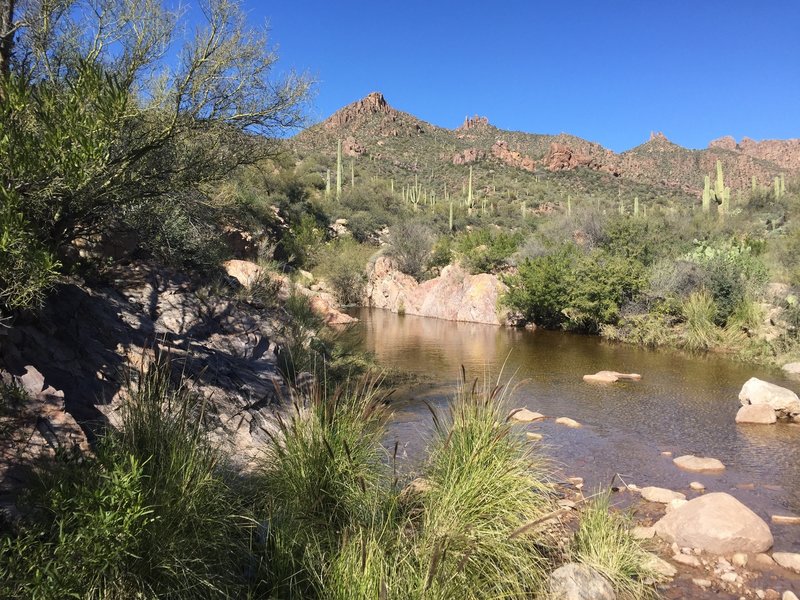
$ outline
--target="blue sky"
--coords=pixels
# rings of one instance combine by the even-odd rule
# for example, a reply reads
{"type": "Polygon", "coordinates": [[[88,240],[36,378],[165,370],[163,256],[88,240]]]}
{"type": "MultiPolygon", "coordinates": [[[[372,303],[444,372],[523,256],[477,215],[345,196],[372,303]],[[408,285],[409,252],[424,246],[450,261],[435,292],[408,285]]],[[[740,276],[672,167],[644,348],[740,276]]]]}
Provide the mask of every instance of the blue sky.
{"type": "Polygon", "coordinates": [[[711,139],[724,135],[757,139],[800,137],[800,0],[573,0],[569,2],[500,1],[479,3],[440,1],[381,2],[296,0],[275,3],[246,0],[243,4],[254,24],[269,19],[281,66],[308,72],[318,80],[310,117],[316,121],[372,91],[382,91],[392,106],[444,127],[456,127],[467,114],[486,115],[498,127],[537,133],[570,132],[621,152],[645,141],[651,131],[661,131],[674,142],[693,148],[705,147],[711,139]]]}

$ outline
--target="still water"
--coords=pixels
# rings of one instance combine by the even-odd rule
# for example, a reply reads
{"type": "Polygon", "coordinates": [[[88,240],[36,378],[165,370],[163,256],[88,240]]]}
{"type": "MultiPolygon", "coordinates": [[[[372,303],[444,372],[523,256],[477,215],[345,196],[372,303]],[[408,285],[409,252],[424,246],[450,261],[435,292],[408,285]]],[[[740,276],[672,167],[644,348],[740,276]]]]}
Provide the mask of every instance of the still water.
{"type": "MultiPolygon", "coordinates": [[[[695,357],[672,351],[655,351],[604,342],[600,338],[550,331],[529,331],[395,314],[382,310],[362,309],[353,313],[361,319],[358,327],[364,348],[374,353],[381,364],[421,375],[426,382],[398,390],[393,399],[392,445],[396,439],[409,468],[423,456],[431,427],[431,416],[425,402],[444,409],[464,365],[470,378],[489,376],[494,380],[502,370],[502,381],[513,381],[512,407],[523,406],[551,417],[570,416],[584,426],[574,430],[554,423],[552,419],[519,427],[544,434],[544,445],[562,474],[584,477],[587,490],[608,486],[616,473],[629,483],[667,487],[693,496],[688,483],[702,481],[708,491],[728,491],[768,521],[775,512],[800,514],[800,424],[736,425],[734,419],[739,406],[737,397],[743,382],[754,376],[799,391],[800,381],[786,379],[780,371],[738,363],[719,356],[695,357]],[[699,474],[680,471],[663,452],[715,457],[728,467],[722,474],[699,474]],[[584,383],[581,376],[601,370],[642,373],[642,380],[603,386],[584,383]]],[[[776,550],[800,551],[800,526],[772,525],[776,550]]]]}

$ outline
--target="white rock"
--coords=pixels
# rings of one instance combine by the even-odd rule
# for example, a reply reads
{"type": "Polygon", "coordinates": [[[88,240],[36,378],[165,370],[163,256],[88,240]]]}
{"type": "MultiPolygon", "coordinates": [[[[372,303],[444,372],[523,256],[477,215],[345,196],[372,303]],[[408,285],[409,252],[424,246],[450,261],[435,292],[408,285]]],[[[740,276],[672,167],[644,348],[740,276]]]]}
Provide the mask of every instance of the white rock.
{"type": "Polygon", "coordinates": [[[553,571],[549,577],[549,584],[551,597],[566,600],[615,600],[616,596],[610,583],[601,575],[592,569],[584,565],[575,563],[569,563],[553,571]]]}
{"type": "Polygon", "coordinates": [[[711,587],[712,583],[711,581],[707,579],[698,578],[694,578],[693,577],[692,582],[699,587],[706,589],[711,587]]]}
{"type": "Polygon", "coordinates": [[[792,591],[788,590],[785,590],[782,596],[782,600],[798,600],[798,598],[792,591]]]}
{"type": "Polygon", "coordinates": [[[732,563],[734,566],[742,568],[745,567],[748,561],[748,555],[744,553],[735,553],[732,557],[732,563]]]}
{"type": "Polygon", "coordinates": [[[738,552],[763,552],[772,546],[773,538],[768,526],[759,516],[733,497],[725,493],[709,493],[694,499],[668,513],[655,524],[656,534],[667,542],[675,542],[682,546],[689,546],[718,555],[728,555],[738,552]]]}
{"type": "Polygon", "coordinates": [[[794,362],[785,364],[781,367],[784,372],[789,375],[800,375],[800,362],[794,362]]]}
{"type": "Polygon", "coordinates": [[[543,419],[546,417],[540,413],[532,411],[526,408],[518,408],[511,411],[508,416],[508,420],[516,422],[525,423],[531,422],[543,419]]]}
{"type": "Polygon", "coordinates": [[[642,565],[644,569],[653,573],[660,577],[670,579],[677,574],[677,569],[671,564],[652,553],[648,553],[648,557],[644,559],[642,565]]]}
{"type": "Polygon", "coordinates": [[[644,499],[653,502],[667,504],[673,500],[685,500],[686,496],[682,493],[663,488],[652,486],[641,488],[641,494],[644,499]]]}
{"type": "Polygon", "coordinates": [[[699,482],[694,481],[689,484],[691,489],[697,491],[701,491],[705,490],[705,485],[699,482]]]}
{"type": "Polygon", "coordinates": [[[773,424],[777,422],[776,412],[769,404],[749,404],[741,407],[738,411],[735,418],[735,422],[741,424],[773,424]]]}
{"type": "Polygon", "coordinates": [[[564,425],[571,428],[579,428],[583,426],[580,423],[570,418],[566,417],[560,417],[555,420],[555,423],[559,424],[564,425]]]}
{"type": "Polygon", "coordinates": [[[800,413],[800,399],[793,391],[753,377],[746,382],[742,388],[739,395],[739,400],[742,405],[751,404],[766,404],[772,407],[776,411],[784,413],[800,413]]]}
{"type": "Polygon", "coordinates": [[[776,524],[789,525],[800,525],[800,516],[792,515],[771,515],[771,521],[776,524]]]}
{"type": "Polygon", "coordinates": [[[673,463],[681,469],[694,472],[720,471],[725,469],[725,465],[719,460],[714,458],[700,457],[692,455],[685,455],[673,459],[673,463]]]}
{"type": "Polygon", "coordinates": [[[543,439],[543,435],[539,433],[531,432],[526,432],[526,437],[528,440],[535,441],[539,441],[543,439]]]}
{"type": "Polygon", "coordinates": [[[781,566],[795,572],[800,573],[800,554],[796,553],[782,552],[773,552],[772,557],[775,562],[781,566]]]}
{"type": "Polygon", "coordinates": [[[666,508],[666,512],[673,510],[687,503],[687,500],[683,499],[676,498],[667,503],[666,508]]]}
{"type": "Polygon", "coordinates": [[[728,583],[735,583],[738,577],[736,573],[734,572],[728,572],[728,573],[721,574],[720,579],[728,583]]]}

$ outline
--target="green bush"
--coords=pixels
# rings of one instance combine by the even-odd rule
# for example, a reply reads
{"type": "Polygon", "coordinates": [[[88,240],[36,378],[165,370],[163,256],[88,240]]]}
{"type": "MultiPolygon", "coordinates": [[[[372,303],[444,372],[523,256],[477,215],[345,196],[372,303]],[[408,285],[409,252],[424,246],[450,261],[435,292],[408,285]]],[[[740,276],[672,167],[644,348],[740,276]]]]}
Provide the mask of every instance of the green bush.
{"type": "Polygon", "coordinates": [[[320,250],[319,263],[315,273],[330,284],[336,298],[341,304],[348,305],[360,303],[363,297],[365,285],[367,281],[366,268],[369,258],[376,250],[373,246],[360,244],[351,238],[342,238],[332,242],[320,250]]]}
{"type": "Polygon", "coordinates": [[[562,311],[567,306],[570,290],[570,273],[574,263],[581,258],[579,251],[574,245],[569,244],[562,246],[552,253],[525,260],[518,268],[518,273],[503,279],[509,288],[503,299],[504,304],[513,310],[522,314],[525,320],[547,327],[556,327],[564,321],[565,317],[562,311]]]}
{"type": "Polygon", "coordinates": [[[516,251],[522,239],[521,233],[509,233],[505,231],[494,231],[487,229],[480,229],[470,232],[459,234],[454,241],[454,250],[457,257],[465,267],[472,273],[488,273],[497,271],[506,265],[508,260],[516,251]]]}
{"type": "Polygon", "coordinates": [[[28,495],[26,517],[18,531],[0,540],[0,576],[11,598],[211,598],[236,597],[247,589],[244,567],[250,557],[248,521],[242,515],[241,504],[225,482],[220,454],[206,442],[202,408],[185,388],[172,385],[170,364],[160,363],[139,374],[139,382],[131,386],[124,406],[122,431],[108,433],[98,446],[96,459],[66,462],[42,474],[40,484],[28,495]]]}
{"type": "Polygon", "coordinates": [[[386,253],[396,260],[399,268],[402,272],[419,279],[425,270],[434,242],[433,232],[425,225],[416,221],[407,221],[395,224],[390,230],[389,245],[386,253]]]}
{"type": "Polygon", "coordinates": [[[12,193],[5,190],[0,186],[0,249],[0,322],[6,314],[14,311],[39,306],[48,288],[54,283],[59,265],[52,256],[39,242],[32,233],[30,227],[18,205],[19,199],[12,193]]]}

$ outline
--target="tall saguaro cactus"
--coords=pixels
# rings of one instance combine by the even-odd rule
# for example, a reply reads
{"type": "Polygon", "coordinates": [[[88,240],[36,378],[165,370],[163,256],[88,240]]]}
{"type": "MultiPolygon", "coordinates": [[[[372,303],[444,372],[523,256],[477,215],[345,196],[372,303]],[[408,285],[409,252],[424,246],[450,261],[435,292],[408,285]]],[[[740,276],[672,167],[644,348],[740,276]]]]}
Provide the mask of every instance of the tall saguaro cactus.
{"type": "Polygon", "coordinates": [[[717,202],[720,206],[722,214],[729,212],[730,204],[730,189],[724,185],[723,167],[721,161],[717,159],[716,166],[716,176],[714,193],[717,202]]]}
{"type": "Polygon", "coordinates": [[[710,176],[705,175],[704,180],[704,186],[702,198],[702,210],[705,214],[710,211],[711,195],[710,176]]]}
{"type": "Polygon", "coordinates": [[[338,202],[341,198],[342,184],[343,175],[342,168],[342,144],[341,140],[338,140],[337,147],[337,165],[336,188],[336,199],[338,202]]]}
{"type": "Polygon", "coordinates": [[[471,216],[473,205],[473,189],[472,185],[473,179],[473,169],[470,165],[469,174],[468,185],[467,204],[468,212],[471,216]]]}

